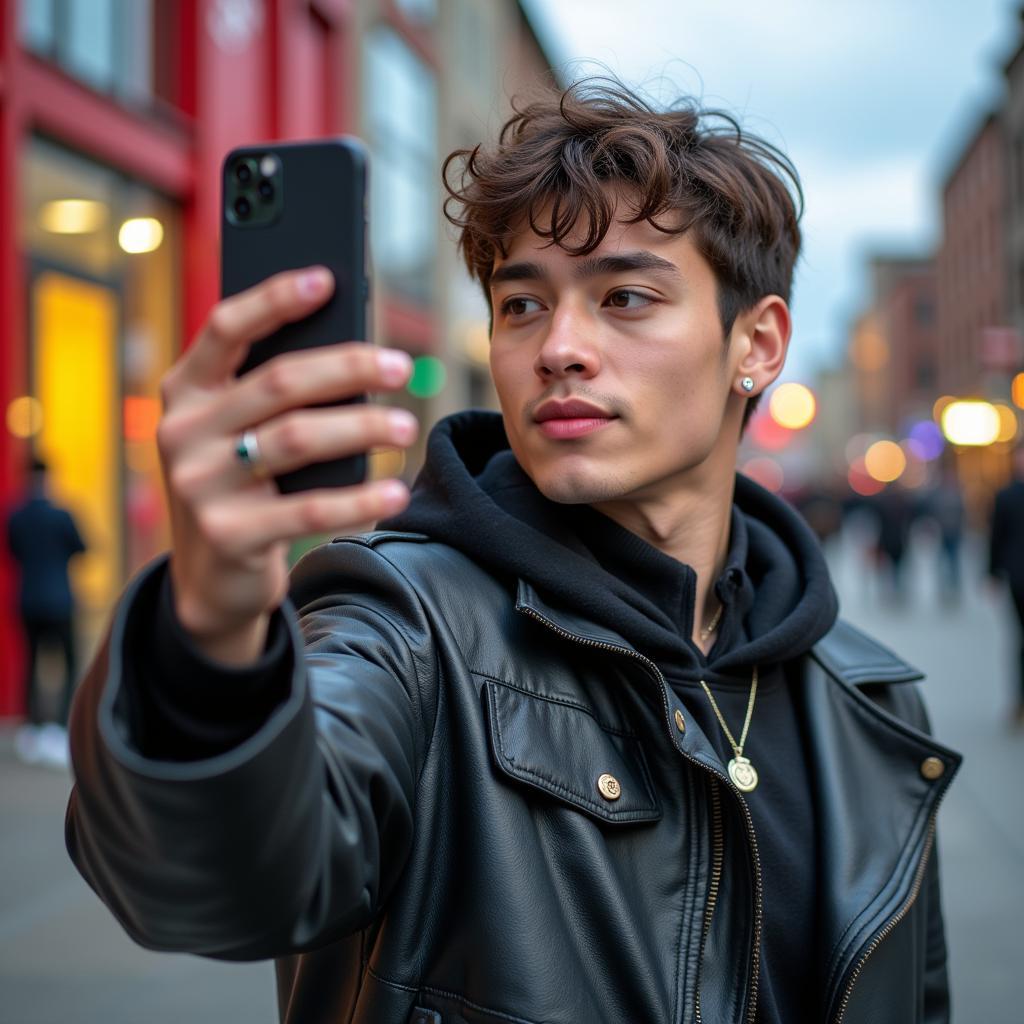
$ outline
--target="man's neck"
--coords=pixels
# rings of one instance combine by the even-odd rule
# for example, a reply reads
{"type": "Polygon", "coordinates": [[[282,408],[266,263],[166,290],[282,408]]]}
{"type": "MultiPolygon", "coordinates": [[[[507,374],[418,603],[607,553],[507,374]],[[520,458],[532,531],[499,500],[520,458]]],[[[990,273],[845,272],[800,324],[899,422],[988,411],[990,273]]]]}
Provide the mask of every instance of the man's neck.
{"type": "Polygon", "coordinates": [[[692,633],[694,643],[707,653],[714,641],[714,635],[702,640],[701,629],[710,624],[718,608],[718,602],[712,591],[712,583],[722,573],[729,548],[731,516],[735,481],[733,472],[715,475],[717,479],[692,487],[678,487],[663,494],[596,503],[593,507],[664,553],[693,568],[696,574],[695,612],[692,633]]]}

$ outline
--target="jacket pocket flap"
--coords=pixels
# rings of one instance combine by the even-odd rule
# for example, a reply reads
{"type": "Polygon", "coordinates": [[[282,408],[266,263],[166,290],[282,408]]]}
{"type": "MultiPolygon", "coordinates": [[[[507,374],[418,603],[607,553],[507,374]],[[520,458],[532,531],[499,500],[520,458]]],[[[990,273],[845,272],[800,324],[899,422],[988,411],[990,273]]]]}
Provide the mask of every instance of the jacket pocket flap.
{"type": "Polygon", "coordinates": [[[543,791],[607,824],[656,821],[661,815],[641,746],[635,737],[601,726],[589,711],[572,704],[527,693],[489,680],[485,686],[492,751],[498,767],[508,776],[543,791]]]}

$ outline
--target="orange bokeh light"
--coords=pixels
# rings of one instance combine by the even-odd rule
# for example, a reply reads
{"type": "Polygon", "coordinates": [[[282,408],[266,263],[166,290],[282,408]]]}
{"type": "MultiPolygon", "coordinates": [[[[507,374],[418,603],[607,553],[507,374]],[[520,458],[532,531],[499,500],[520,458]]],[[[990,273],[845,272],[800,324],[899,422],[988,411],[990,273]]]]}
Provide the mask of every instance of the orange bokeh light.
{"type": "Polygon", "coordinates": [[[124,439],[134,442],[154,441],[162,407],[158,399],[145,396],[125,396],[123,404],[124,439]]]}

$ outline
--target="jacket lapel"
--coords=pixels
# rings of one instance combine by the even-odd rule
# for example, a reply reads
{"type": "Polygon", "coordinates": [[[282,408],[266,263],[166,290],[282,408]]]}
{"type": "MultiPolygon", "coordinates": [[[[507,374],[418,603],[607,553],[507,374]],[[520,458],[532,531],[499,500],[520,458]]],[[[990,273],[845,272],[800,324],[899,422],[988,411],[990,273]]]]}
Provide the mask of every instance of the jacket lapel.
{"type": "Polygon", "coordinates": [[[920,701],[913,689],[894,685],[922,678],[921,673],[842,620],[811,652],[797,696],[807,728],[808,757],[819,840],[819,893],[822,977],[828,1006],[832,1006],[873,937],[903,913],[916,894],[924,859],[929,853],[936,810],[961,761],[961,756],[931,739],[920,701]]]}

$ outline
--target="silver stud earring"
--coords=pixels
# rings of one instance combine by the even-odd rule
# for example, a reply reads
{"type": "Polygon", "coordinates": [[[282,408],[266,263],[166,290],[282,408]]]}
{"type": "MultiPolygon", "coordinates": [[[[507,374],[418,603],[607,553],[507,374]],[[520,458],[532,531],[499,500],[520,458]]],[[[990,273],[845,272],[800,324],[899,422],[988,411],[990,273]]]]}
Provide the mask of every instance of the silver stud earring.
{"type": "Polygon", "coordinates": [[[755,384],[754,380],[749,375],[741,379],[741,387],[748,393],[754,389],[755,384]]]}

